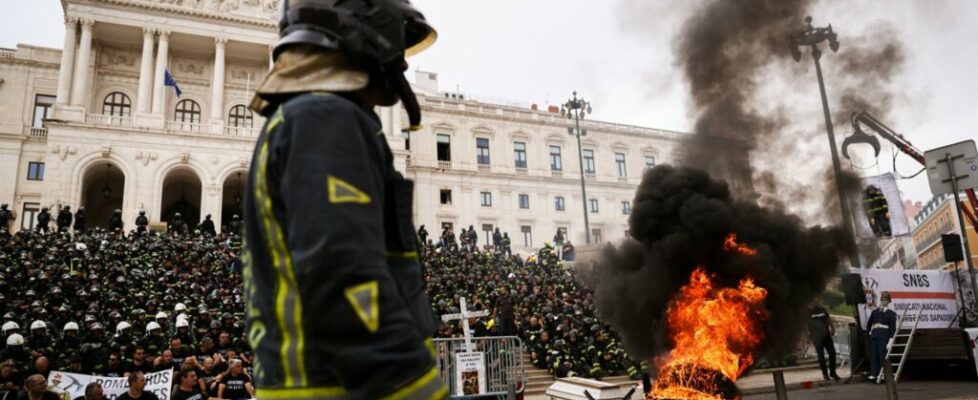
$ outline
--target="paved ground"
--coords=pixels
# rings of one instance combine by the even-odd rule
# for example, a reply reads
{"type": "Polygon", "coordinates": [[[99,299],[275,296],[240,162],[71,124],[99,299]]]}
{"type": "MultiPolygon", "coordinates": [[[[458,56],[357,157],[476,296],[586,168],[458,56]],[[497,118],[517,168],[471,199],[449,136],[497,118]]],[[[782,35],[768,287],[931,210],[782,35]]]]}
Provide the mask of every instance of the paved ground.
{"type": "MultiPolygon", "coordinates": [[[[825,382],[822,377],[821,370],[816,367],[812,368],[792,369],[784,371],[785,382],[788,387],[799,386],[811,387],[828,384],[833,384],[834,382],[825,382]]],[[[765,371],[754,371],[748,376],[742,377],[738,380],[737,385],[743,393],[751,393],[767,391],[765,388],[774,388],[773,373],[765,371]]],[[[848,378],[848,369],[841,369],[838,371],[841,378],[848,378]]]]}
{"type": "MultiPolygon", "coordinates": [[[[917,400],[978,400],[978,382],[958,381],[945,382],[933,381],[909,381],[898,383],[898,395],[900,399],[917,400]]],[[[817,388],[808,390],[799,390],[788,392],[788,400],[843,400],[848,399],[869,400],[886,399],[886,391],[885,386],[862,382],[843,385],[817,388]]],[[[744,396],[742,400],[776,400],[774,393],[744,396]]]]}

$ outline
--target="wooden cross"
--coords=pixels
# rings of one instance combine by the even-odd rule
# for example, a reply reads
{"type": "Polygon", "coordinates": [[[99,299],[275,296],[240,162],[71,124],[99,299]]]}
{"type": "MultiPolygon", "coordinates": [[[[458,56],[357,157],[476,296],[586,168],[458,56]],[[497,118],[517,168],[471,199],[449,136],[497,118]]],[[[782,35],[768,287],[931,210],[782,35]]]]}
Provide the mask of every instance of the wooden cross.
{"type": "Polygon", "coordinates": [[[459,301],[460,305],[460,313],[442,315],[441,318],[444,323],[453,320],[461,320],[462,322],[465,345],[465,352],[473,352],[474,348],[468,322],[469,318],[478,317],[483,317],[488,315],[488,312],[484,311],[480,311],[468,312],[466,304],[466,299],[462,296],[459,301]]]}

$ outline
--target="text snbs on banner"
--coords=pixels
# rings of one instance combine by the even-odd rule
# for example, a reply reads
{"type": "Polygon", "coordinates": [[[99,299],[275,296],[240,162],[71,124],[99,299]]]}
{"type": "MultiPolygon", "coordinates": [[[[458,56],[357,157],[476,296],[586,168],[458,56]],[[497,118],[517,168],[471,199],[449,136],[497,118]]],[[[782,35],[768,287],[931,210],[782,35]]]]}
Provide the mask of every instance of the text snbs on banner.
{"type": "Polygon", "coordinates": [[[872,310],[878,307],[883,292],[889,292],[892,300],[891,308],[900,316],[906,310],[906,319],[911,323],[918,309],[924,308],[920,315],[919,329],[946,329],[954,321],[959,309],[959,305],[954,284],[954,279],[950,272],[934,270],[894,270],[872,269],[850,269],[850,273],[861,275],[867,302],[858,306],[860,323],[864,328],[872,310]]]}
{"type": "MultiPolygon", "coordinates": [[[[68,395],[73,399],[80,396],[84,396],[85,387],[92,382],[98,382],[102,387],[107,399],[112,400],[124,393],[129,389],[127,377],[104,377],[58,371],[52,371],[49,376],[49,382],[55,391],[68,395]]],[[[146,384],[145,391],[154,393],[160,400],[170,400],[173,383],[173,369],[146,374],[146,384]]]]}

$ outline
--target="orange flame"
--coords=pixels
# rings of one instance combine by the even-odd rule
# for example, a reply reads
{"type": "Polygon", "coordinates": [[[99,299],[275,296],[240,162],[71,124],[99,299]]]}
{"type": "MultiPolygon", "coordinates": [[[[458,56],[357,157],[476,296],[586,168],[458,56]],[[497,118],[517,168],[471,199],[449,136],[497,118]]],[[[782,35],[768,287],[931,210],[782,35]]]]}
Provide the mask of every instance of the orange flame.
{"type": "Polygon", "coordinates": [[[730,251],[732,250],[747,256],[753,256],[757,254],[757,250],[751,248],[746,245],[737,243],[737,234],[731,232],[726,238],[723,245],[723,249],[726,251],[730,251]]]}
{"type": "MultiPolygon", "coordinates": [[[[732,386],[753,362],[752,354],[763,340],[761,323],[767,319],[767,312],[763,305],[768,292],[763,288],[756,286],[750,278],[741,279],[737,287],[716,287],[713,276],[709,275],[703,267],[699,267],[690,275],[690,282],[680,290],[670,303],[667,312],[668,332],[675,346],[668,356],[656,360],[658,365],[658,377],[650,397],[657,399],[723,400],[725,391],[721,384],[732,386]]],[[[746,255],[753,255],[757,252],[745,245],[736,244],[736,235],[730,234],[724,244],[724,250],[733,250],[746,255]]]]}

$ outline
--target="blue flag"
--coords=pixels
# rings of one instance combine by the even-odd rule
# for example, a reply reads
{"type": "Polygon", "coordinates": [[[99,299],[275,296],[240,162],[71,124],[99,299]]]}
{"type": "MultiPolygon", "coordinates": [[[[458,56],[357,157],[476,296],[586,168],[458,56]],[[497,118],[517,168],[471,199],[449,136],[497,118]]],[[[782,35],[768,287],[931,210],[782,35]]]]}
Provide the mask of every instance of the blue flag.
{"type": "Polygon", "coordinates": [[[164,82],[164,86],[170,86],[174,87],[177,96],[180,97],[182,93],[182,91],[179,87],[176,81],[167,69],[165,69],[164,82]]]}

